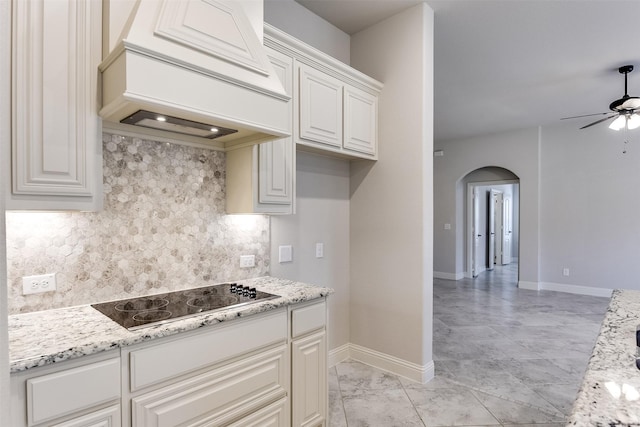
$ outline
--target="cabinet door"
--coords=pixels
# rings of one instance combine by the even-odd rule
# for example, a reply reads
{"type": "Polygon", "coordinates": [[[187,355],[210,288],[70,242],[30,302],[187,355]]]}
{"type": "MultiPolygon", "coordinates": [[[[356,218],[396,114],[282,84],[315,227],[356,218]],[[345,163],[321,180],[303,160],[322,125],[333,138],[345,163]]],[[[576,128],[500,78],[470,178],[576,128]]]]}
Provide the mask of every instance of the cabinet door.
{"type": "Polygon", "coordinates": [[[374,156],[377,151],[377,97],[354,87],[345,86],[344,91],[344,148],[374,156]]]}
{"type": "Polygon", "coordinates": [[[326,334],[324,329],[309,336],[292,341],[292,426],[325,426],[327,416],[327,373],[326,334]]]}
{"type": "Polygon", "coordinates": [[[292,137],[266,143],[260,144],[259,149],[259,187],[258,191],[259,195],[259,203],[264,204],[277,204],[290,205],[293,200],[293,181],[292,176],[293,172],[292,163],[293,152],[292,137]]]}
{"type": "MultiPolygon", "coordinates": [[[[292,137],[264,143],[259,145],[258,160],[258,201],[259,207],[256,211],[272,213],[293,213],[293,208],[295,197],[295,148],[292,137]],[[277,205],[270,208],[269,205],[277,205]]],[[[292,97],[293,87],[293,58],[266,47],[268,57],[287,94],[292,97]]],[[[293,113],[292,100],[289,104],[289,129],[292,129],[293,113]]]]}
{"type": "Polygon", "coordinates": [[[110,407],[96,411],[86,415],[76,418],[72,420],[53,425],[51,427],[121,427],[120,405],[115,405],[110,407]]]}
{"type": "Polygon", "coordinates": [[[300,138],[341,148],[343,137],[343,106],[342,95],[343,83],[335,78],[304,65],[299,66],[299,128],[300,138]]]}
{"type": "Polygon", "coordinates": [[[12,100],[12,194],[8,207],[29,209],[34,207],[19,204],[29,196],[36,196],[34,200],[55,203],[35,206],[41,209],[76,209],[97,210],[102,203],[101,180],[102,160],[100,122],[97,112],[97,66],[101,58],[101,3],[94,1],[29,1],[13,0],[12,78],[14,90],[12,100]]]}

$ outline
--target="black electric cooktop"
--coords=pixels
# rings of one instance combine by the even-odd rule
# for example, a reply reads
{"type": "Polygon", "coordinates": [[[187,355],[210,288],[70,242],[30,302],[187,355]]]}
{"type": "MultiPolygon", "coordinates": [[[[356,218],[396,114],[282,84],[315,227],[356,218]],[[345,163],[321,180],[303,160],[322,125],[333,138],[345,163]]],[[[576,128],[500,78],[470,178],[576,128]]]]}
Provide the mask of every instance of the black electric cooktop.
{"type": "Polygon", "coordinates": [[[271,294],[233,283],[225,283],[216,285],[142,297],[113,301],[104,303],[92,304],[94,308],[127,329],[132,330],[185,317],[254,303],[279,297],[278,295],[271,294]]]}

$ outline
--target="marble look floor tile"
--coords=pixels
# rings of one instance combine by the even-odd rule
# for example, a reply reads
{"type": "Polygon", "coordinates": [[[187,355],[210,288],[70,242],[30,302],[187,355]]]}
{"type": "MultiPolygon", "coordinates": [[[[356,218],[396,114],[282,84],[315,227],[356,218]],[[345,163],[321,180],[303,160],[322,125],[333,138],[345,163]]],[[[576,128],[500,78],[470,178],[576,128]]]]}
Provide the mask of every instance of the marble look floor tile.
{"type": "Polygon", "coordinates": [[[449,360],[441,362],[451,374],[444,373],[442,374],[460,383],[474,387],[490,385],[506,385],[520,382],[515,377],[505,370],[503,366],[504,361],[492,360],[463,360],[459,361],[453,360],[449,360]]]}
{"type": "Polygon", "coordinates": [[[425,385],[389,374],[357,362],[341,363],[329,373],[331,407],[329,427],[359,426],[382,427],[407,425],[412,426],[465,423],[467,427],[560,427],[580,385],[609,299],[544,291],[530,291],[517,288],[517,265],[509,265],[481,274],[478,278],[453,281],[434,279],[433,351],[436,377],[425,385]],[[488,412],[493,417],[477,421],[471,418],[477,414],[484,417],[488,412]],[[342,396],[342,407],[337,402],[337,396],[342,396]],[[410,397],[415,401],[417,408],[412,405],[410,397]],[[419,412],[425,419],[420,421],[419,412]]]}
{"type": "Polygon", "coordinates": [[[482,393],[474,392],[477,398],[498,420],[501,424],[518,424],[529,423],[533,424],[546,423],[556,423],[563,422],[564,418],[561,414],[555,413],[556,414],[548,413],[537,408],[534,408],[482,393]]]}
{"type": "Polygon", "coordinates": [[[516,403],[535,408],[552,413],[562,413],[558,408],[553,405],[547,400],[534,390],[522,382],[516,382],[516,383],[497,386],[488,385],[472,387],[471,390],[483,393],[492,396],[516,403]]]}
{"type": "Polygon", "coordinates": [[[425,427],[405,392],[401,387],[396,389],[363,389],[343,398],[347,422],[348,427],[396,426],[401,427],[425,427]]]}
{"type": "Polygon", "coordinates": [[[569,383],[576,380],[572,375],[549,361],[544,359],[516,360],[512,360],[504,361],[504,369],[518,379],[528,385],[547,384],[569,383]]]}
{"type": "Polygon", "coordinates": [[[339,391],[331,390],[329,392],[329,427],[347,427],[346,415],[344,409],[342,397],[339,391]]]}
{"type": "Polygon", "coordinates": [[[573,404],[576,398],[579,387],[580,386],[574,383],[572,384],[552,384],[541,387],[534,387],[534,389],[537,393],[565,415],[570,415],[573,404]]]}
{"type": "Polygon", "coordinates": [[[503,427],[565,427],[565,423],[543,423],[541,424],[504,424],[503,427]]]}
{"type": "Polygon", "coordinates": [[[345,397],[364,389],[397,389],[401,388],[401,384],[397,377],[362,363],[353,361],[341,362],[336,366],[336,370],[340,386],[341,394],[345,397]]]}
{"type": "Polygon", "coordinates": [[[464,360],[481,358],[482,354],[480,348],[471,342],[447,340],[441,340],[437,341],[433,340],[433,357],[434,361],[447,360],[464,360]]]}
{"type": "Polygon", "coordinates": [[[446,426],[459,426],[496,424],[498,421],[475,397],[470,391],[459,388],[455,389],[421,390],[411,388],[406,390],[418,413],[427,427],[446,426]]]}
{"type": "Polygon", "coordinates": [[[524,346],[515,341],[505,338],[501,339],[497,339],[482,341],[477,341],[473,343],[480,349],[477,359],[489,359],[498,360],[515,358],[513,359],[533,359],[541,357],[524,346]]]}

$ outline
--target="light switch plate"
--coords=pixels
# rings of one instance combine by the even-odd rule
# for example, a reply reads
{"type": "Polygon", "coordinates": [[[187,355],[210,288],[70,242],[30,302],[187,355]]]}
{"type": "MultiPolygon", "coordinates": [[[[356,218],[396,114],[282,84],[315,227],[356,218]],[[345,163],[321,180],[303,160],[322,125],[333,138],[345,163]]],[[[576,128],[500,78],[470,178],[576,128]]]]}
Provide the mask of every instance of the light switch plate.
{"type": "Polygon", "coordinates": [[[279,263],[290,262],[292,261],[292,246],[290,245],[282,245],[280,246],[279,247],[279,263]]]}

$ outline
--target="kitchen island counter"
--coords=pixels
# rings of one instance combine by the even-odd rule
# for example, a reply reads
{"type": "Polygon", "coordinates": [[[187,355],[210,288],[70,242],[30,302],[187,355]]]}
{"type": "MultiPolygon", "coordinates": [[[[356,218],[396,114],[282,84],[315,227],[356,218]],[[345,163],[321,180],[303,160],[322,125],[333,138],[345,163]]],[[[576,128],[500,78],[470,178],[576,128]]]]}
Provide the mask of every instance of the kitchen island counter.
{"type": "Polygon", "coordinates": [[[258,302],[248,305],[186,317],[130,331],[119,325],[89,305],[43,311],[9,316],[9,334],[10,368],[11,374],[32,368],[51,364],[172,335],[231,320],[326,296],[333,292],[331,288],[320,287],[298,282],[270,277],[257,278],[235,281],[240,285],[254,287],[262,291],[278,295],[278,298],[258,302]]]}
{"type": "Polygon", "coordinates": [[[635,339],[636,329],[640,322],[640,291],[624,290],[615,290],[608,308],[582,383],[567,425],[584,427],[589,426],[640,426],[640,371],[636,367],[636,344],[635,339]]]}

